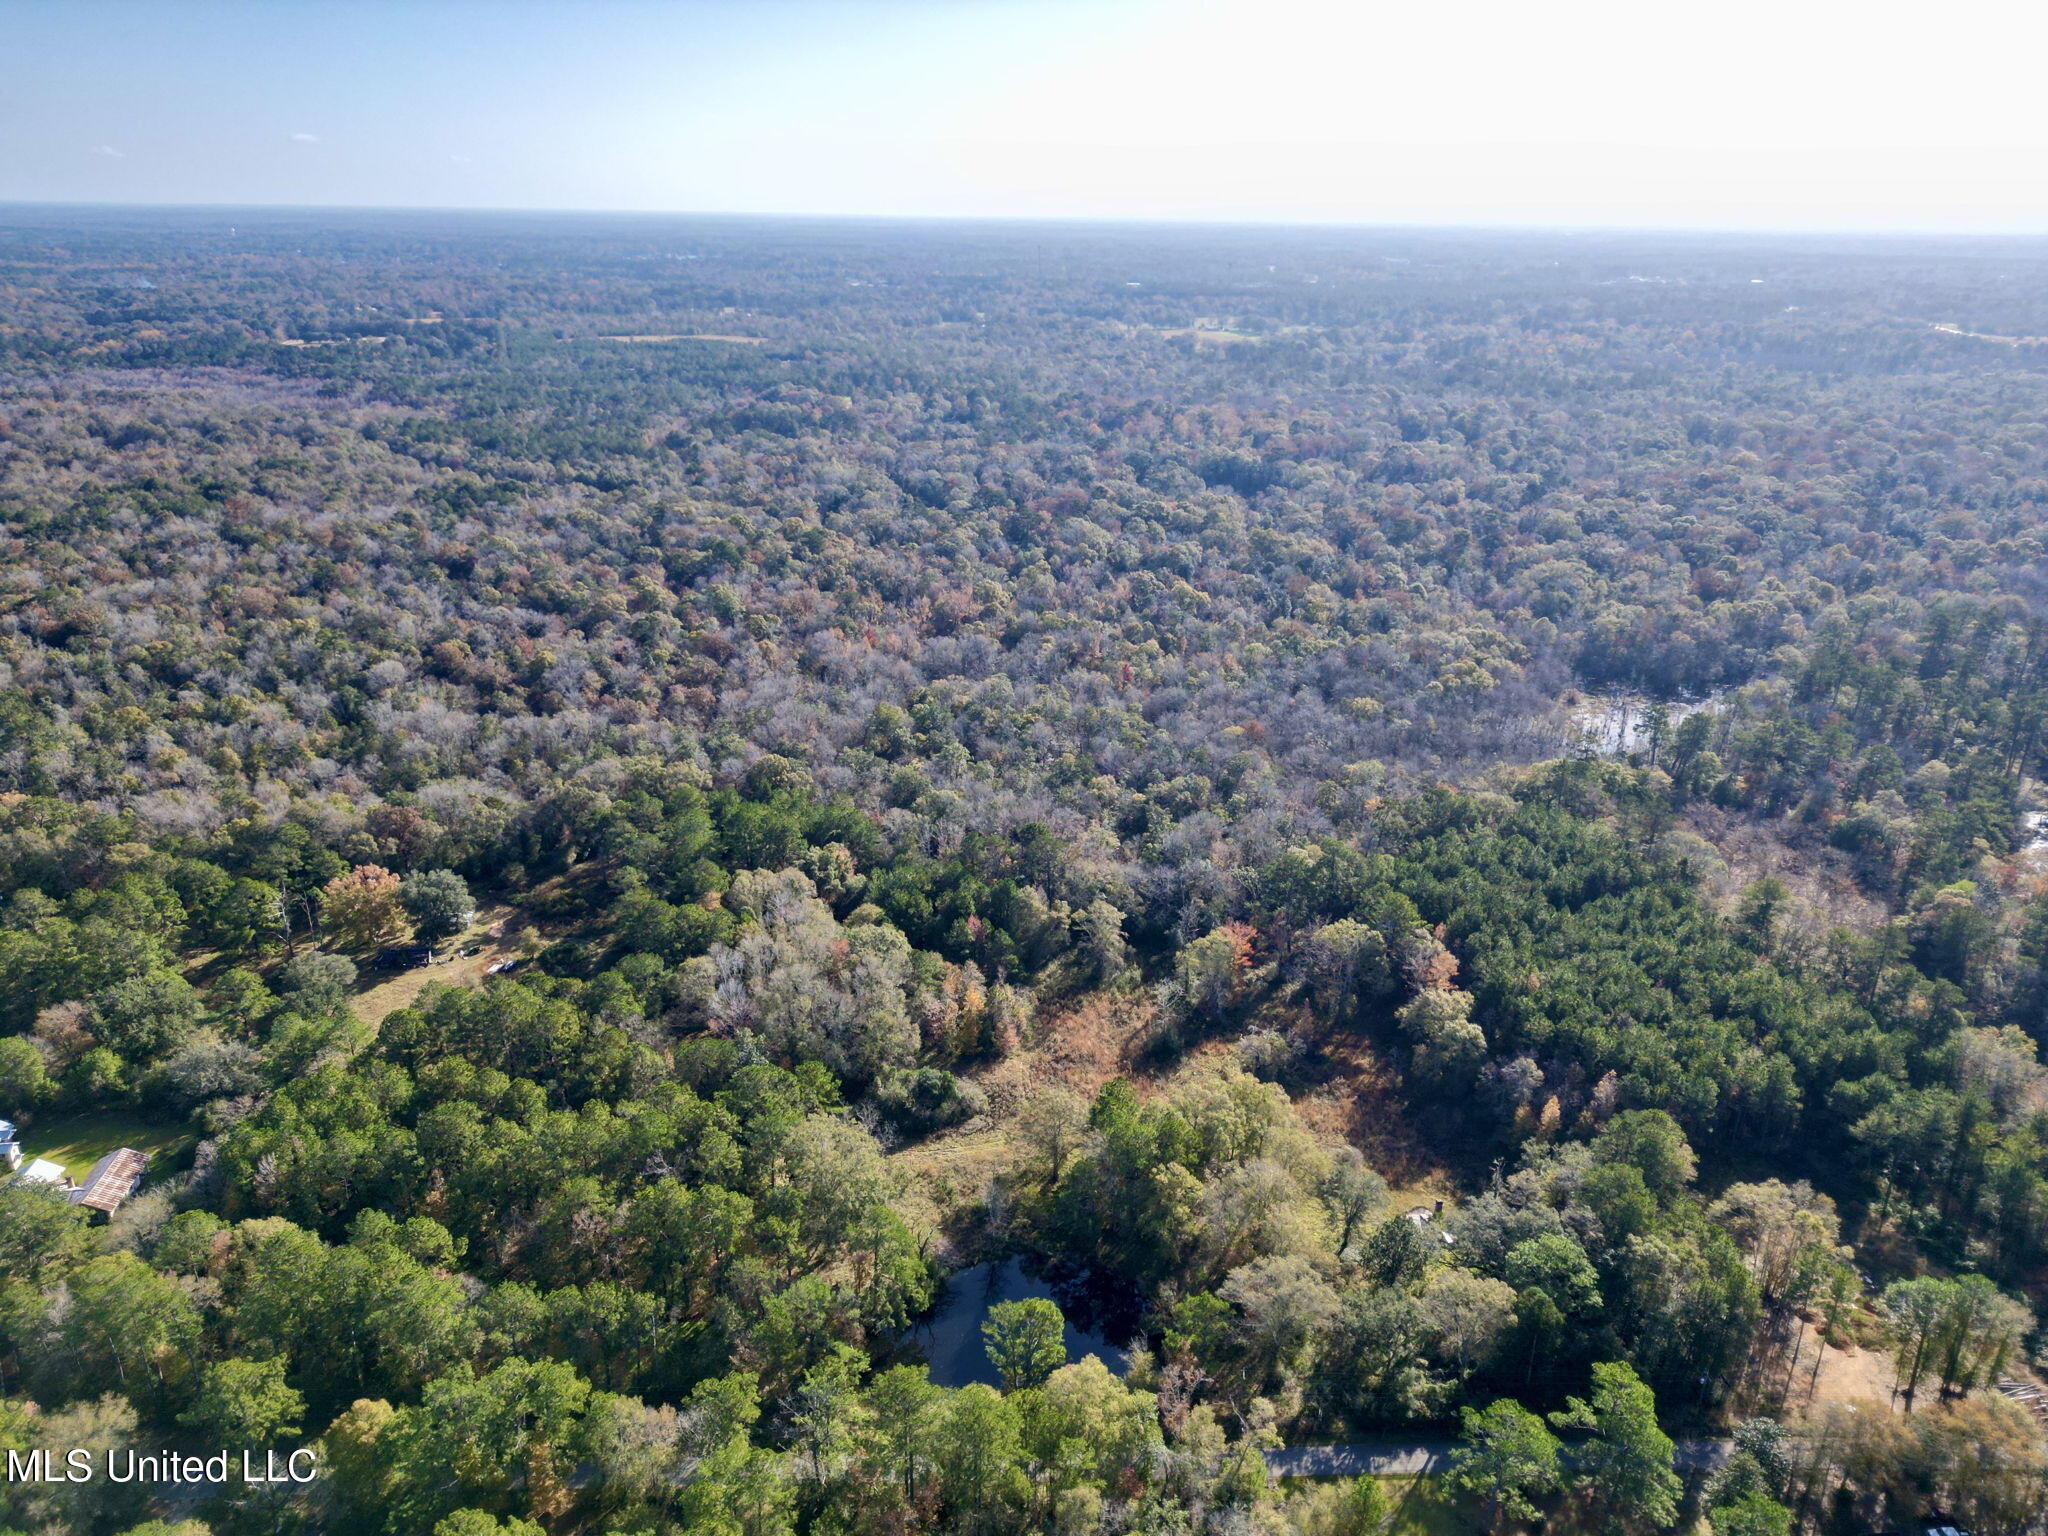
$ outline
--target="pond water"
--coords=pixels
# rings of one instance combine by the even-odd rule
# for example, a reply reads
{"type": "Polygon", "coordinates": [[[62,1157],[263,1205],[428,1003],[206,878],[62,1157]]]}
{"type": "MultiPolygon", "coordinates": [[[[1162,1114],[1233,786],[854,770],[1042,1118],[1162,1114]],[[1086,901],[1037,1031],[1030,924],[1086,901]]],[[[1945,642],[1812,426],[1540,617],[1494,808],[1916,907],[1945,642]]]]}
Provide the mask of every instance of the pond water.
{"type": "MultiPolygon", "coordinates": [[[[1628,695],[1588,703],[1570,712],[1570,723],[1575,734],[1602,755],[1619,756],[1648,749],[1648,710],[1652,701],[1638,696],[1628,695]]],[[[1718,693],[1699,700],[1664,700],[1671,730],[1692,714],[1719,712],[1722,700],[1718,693]]]]}
{"type": "MultiPolygon", "coordinates": [[[[940,1308],[930,1320],[913,1328],[904,1342],[920,1350],[929,1364],[932,1382],[953,1389],[974,1382],[998,1386],[1001,1380],[987,1356],[981,1328],[990,1308],[999,1303],[1034,1298],[1058,1299],[1049,1285],[1025,1274],[1020,1259],[1012,1258],[1000,1264],[980,1264],[950,1277],[940,1308]]],[[[1121,1376],[1128,1366],[1126,1354],[1096,1334],[1082,1331],[1069,1319],[1065,1334],[1069,1362],[1077,1362],[1091,1353],[1101,1358],[1111,1371],[1121,1376]]]]}

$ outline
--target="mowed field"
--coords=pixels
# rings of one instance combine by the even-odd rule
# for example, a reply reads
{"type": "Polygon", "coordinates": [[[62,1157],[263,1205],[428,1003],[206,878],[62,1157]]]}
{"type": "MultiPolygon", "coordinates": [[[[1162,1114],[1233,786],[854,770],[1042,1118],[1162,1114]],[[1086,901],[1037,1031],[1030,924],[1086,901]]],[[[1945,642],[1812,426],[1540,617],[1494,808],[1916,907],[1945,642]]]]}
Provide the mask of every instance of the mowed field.
{"type": "Polygon", "coordinates": [[[102,1155],[126,1146],[151,1155],[153,1173],[161,1160],[183,1153],[197,1138],[188,1128],[153,1123],[127,1111],[45,1118],[21,1130],[24,1158],[42,1158],[60,1164],[74,1181],[82,1181],[102,1155]]]}

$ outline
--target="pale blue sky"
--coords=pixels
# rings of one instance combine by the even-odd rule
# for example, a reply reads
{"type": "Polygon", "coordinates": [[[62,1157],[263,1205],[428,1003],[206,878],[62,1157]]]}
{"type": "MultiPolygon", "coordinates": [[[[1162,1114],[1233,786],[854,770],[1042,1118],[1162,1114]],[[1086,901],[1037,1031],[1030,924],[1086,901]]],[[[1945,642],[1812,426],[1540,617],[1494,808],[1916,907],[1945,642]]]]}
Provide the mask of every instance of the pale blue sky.
{"type": "Polygon", "coordinates": [[[770,0],[0,0],[0,201],[84,201],[1434,223],[2048,231],[2048,126],[2034,78],[2048,26],[2040,8],[1955,0],[1935,12],[1790,0],[1665,7],[1609,0],[770,0]]]}

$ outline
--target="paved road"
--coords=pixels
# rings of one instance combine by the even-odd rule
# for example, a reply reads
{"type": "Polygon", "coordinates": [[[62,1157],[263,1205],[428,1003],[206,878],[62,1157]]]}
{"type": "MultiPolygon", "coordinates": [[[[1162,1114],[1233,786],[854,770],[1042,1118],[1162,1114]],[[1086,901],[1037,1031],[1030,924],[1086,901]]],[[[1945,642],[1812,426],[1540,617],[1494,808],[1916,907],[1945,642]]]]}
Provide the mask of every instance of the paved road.
{"type": "MultiPolygon", "coordinates": [[[[1308,1477],[1372,1475],[1416,1475],[1446,1470],[1456,1441],[1447,1438],[1415,1441],[1379,1441],[1279,1448],[1265,1452],[1269,1470],[1279,1477],[1308,1477]]],[[[1687,1439],[1676,1443],[1675,1463],[1682,1472],[1713,1470],[1727,1458],[1733,1443],[1725,1440],[1687,1439]]]]}

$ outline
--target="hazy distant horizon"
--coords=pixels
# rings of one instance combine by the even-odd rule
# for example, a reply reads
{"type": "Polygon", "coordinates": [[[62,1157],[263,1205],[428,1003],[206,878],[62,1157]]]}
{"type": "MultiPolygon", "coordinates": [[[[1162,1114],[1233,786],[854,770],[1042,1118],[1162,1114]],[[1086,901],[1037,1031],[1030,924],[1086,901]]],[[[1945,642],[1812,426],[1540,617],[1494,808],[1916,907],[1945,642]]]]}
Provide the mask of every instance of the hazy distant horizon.
{"type": "Polygon", "coordinates": [[[1707,16],[1586,0],[1541,9],[1492,0],[1443,9],[1329,0],[598,0],[572,7],[508,0],[264,4],[245,1],[0,0],[15,66],[0,93],[0,202],[79,204],[1506,229],[1891,234],[2048,234],[2047,130],[2031,75],[2048,16],[2011,17],[1985,0],[1958,0],[1943,12],[1943,35],[1999,41],[1951,59],[1918,30],[1816,4],[1736,0],[1707,16]]]}
{"type": "Polygon", "coordinates": [[[0,199],[0,223],[15,212],[136,214],[377,215],[515,219],[720,221],[858,226],[864,225],[1004,228],[1086,231],[1259,231],[1461,236],[1512,236],[1516,235],[1725,239],[1739,241],[1799,240],[1984,244],[2048,242],[2048,228],[1949,229],[1925,227],[1757,226],[1443,222],[1368,220],[1029,214],[939,214],[690,208],[623,208],[414,204],[98,201],[82,199],[0,199]]]}

